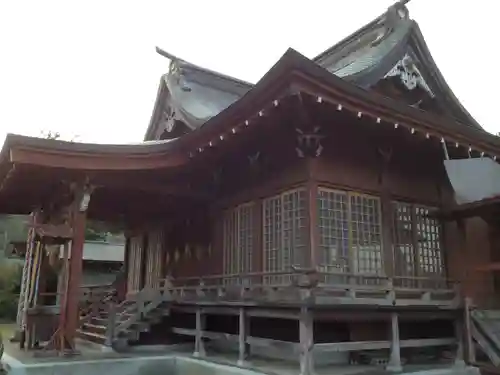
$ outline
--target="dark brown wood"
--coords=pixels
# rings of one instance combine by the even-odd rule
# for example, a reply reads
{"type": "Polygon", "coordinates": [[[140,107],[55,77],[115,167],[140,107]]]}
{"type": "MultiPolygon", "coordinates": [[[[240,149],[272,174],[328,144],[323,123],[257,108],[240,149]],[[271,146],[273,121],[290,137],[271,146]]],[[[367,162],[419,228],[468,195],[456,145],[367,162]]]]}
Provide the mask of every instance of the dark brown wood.
{"type": "Polygon", "coordinates": [[[315,268],[320,264],[319,243],[318,214],[318,184],[316,180],[318,164],[316,158],[310,158],[307,163],[309,174],[309,179],[306,186],[307,186],[308,219],[308,225],[309,231],[308,235],[309,241],[309,251],[310,257],[304,265],[315,268]]]}
{"type": "Polygon", "coordinates": [[[66,294],[66,307],[64,333],[66,338],[71,346],[74,347],[74,341],[76,334],[76,330],[79,325],[79,293],[82,275],[83,255],[83,247],[85,235],[86,217],[86,212],[80,210],[79,201],[77,201],[74,206],[73,229],[74,234],[71,245],[71,256],[69,260],[68,280],[66,294]]]}

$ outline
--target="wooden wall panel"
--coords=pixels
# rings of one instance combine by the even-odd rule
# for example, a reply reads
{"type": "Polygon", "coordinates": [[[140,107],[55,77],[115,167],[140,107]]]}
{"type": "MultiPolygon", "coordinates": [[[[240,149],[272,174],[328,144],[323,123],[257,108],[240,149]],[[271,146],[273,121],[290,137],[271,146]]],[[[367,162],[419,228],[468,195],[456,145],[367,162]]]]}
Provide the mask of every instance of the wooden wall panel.
{"type": "Polygon", "coordinates": [[[129,257],[128,261],[130,266],[129,271],[127,277],[127,293],[133,293],[139,291],[141,287],[142,279],[142,266],[144,249],[143,248],[143,235],[137,235],[130,238],[130,246],[129,257]]]}
{"type": "Polygon", "coordinates": [[[152,288],[154,289],[159,287],[159,281],[162,276],[162,260],[163,242],[164,232],[160,229],[148,231],[147,249],[145,249],[146,274],[145,275],[145,287],[152,288]]]}
{"type": "Polygon", "coordinates": [[[490,253],[491,249],[489,228],[487,223],[482,218],[472,218],[464,221],[465,235],[465,242],[464,244],[457,223],[448,223],[446,226],[446,235],[449,241],[453,246],[447,250],[448,271],[450,278],[460,282],[464,296],[471,297],[476,304],[487,306],[491,301],[494,294],[493,279],[491,272],[478,272],[474,269],[491,261],[491,257],[490,253]]]}

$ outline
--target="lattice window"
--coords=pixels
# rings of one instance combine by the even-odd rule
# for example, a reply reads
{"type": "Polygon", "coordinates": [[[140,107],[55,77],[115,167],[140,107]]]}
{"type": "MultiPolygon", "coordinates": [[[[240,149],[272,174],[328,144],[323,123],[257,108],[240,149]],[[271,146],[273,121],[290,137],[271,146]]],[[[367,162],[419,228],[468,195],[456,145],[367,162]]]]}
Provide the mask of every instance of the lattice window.
{"type": "MultiPolygon", "coordinates": [[[[305,259],[308,255],[306,251],[306,214],[305,189],[296,189],[298,190],[289,191],[277,196],[266,199],[263,203],[263,220],[264,268],[264,272],[291,272],[291,265],[304,265],[305,259]]],[[[285,275],[283,276],[268,276],[263,280],[267,283],[282,283],[290,281],[290,277],[285,275]]]]}
{"type": "Polygon", "coordinates": [[[350,194],[350,211],[351,233],[353,263],[355,272],[363,274],[381,274],[383,270],[382,257],[381,215],[380,206],[380,202],[378,198],[364,195],[350,194]]]}
{"type": "Polygon", "coordinates": [[[349,236],[348,203],[348,198],[347,193],[332,190],[318,189],[318,198],[319,220],[318,219],[319,231],[320,263],[327,271],[340,270],[344,272],[348,272],[349,236]]]}
{"type": "Polygon", "coordinates": [[[429,208],[400,202],[393,202],[393,213],[394,217],[393,234],[393,248],[395,264],[395,275],[401,277],[399,281],[401,286],[412,287],[425,287],[424,281],[419,281],[418,278],[427,277],[444,277],[445,271],[441,242],[441,227],[438,220],[428,217],[429,208]]]}
{"type": "Polygon", "coordinates": [[[382,251],[381,218],[380,202],[377,197],[322,188],[318,188],[318,211],[320,260],[322,268],[329,272],[344,272],[364,274],[379,274],[383,272],[382,251]]]}
{"type": "MultiPolygon", "coordinates": [[[[253,268],[253,207],[253,203],[248,203],[237,207],[226,212],[224,219],[223,234],[223,248],[224,252],[223,263],[224,274],[233,276],[252,272],[253,268]]],[[[233,277],[229,277],[225,281],[226,284],[240,283],[240,279],[233,277]]]]}
{"type": "Polygon", "coordinates": [[[414,241],[413,208],[411,205],[394,201],[393,206],[393,248],[394,270],[395,275],[403,277],[399,282],[401,286],[407,287],[411,287],[413,282],[412,278],[416,276],[416,264],[415,259],[416,255],[415,248],[413,245],[414,241]]]}

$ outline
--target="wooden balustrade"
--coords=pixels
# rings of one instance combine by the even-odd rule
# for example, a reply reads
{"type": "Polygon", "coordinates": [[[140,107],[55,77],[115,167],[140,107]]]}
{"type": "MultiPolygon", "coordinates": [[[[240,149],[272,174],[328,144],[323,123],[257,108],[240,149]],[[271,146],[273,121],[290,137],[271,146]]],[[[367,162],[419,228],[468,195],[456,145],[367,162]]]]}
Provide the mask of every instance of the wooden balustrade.
{"type": "Polygon", "coordinates": [[[458,284],[443,278],[421,277],[389,277],[378,275],[353,274],[341,272],[322,272],[312,269],[295,269],[290,272],[265,272],[229,275],[213,275],[175,279],[171,278],[160,281],[160,288],[166,300],[175,301],[194,302],[200,300],[208,302],[239,301],[250,301],[283,304],[300,302],[307,300],[311,303],[318,305],[333,305],[337,304],[356,305],[403,306],[427,306],[458,307],[459,301],[458,284]],[[419,285],[422,287],[414,288],[402,285],[419,285]]]}

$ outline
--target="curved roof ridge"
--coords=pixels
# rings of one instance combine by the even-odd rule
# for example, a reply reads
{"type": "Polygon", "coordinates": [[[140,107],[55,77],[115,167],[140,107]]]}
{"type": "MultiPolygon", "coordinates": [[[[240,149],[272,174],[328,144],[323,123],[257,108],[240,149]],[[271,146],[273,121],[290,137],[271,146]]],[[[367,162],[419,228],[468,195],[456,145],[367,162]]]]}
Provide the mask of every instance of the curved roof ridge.
{"type": "Polygon", "coordinates": [[[42,138],[9,133],[6,137],[2,150],[5,150],[11,147],[19,146],[64,151],[68,151],[76,153],[96,152],[104,154],[128,153],[133,154],[161,153],[170,149],[178,138],[167,140],[149,141],[138,143],[109,144],[101,143],[91,143],[67,141],[63,140],[42,138]]]}
{"type": "Polygon", "coordinates": [[[470,124],[464,123],[464,124],[484,130],[482,126],[480,125],[463,105],[451,89],[444,77],[444,76],[432,56],[432,54],[425,41],[425,38],[416,20],[412,20],[412,30],[410,37],[416,42],[416,46],[421,50],[419,51],[426,59],[425,63],[431,66],[431,73],[434,73],[434,78],[439,85],[441,90],[447,94],[459,111],[463,113],[470,124]]]}
{"type": "Polygon", "coordinates": [[[165,57],[171,61],[171,63],[176,62],[180,63],[184,67],[188,67],[195,70],[211,75],[215,77],[230,81],[250,88],[254,86],[254,84],[247,81],[243,80],[209,69],[200,66],[187,61],[172,54],[156,46],[156,52],[162,56],[165,57]]]}

